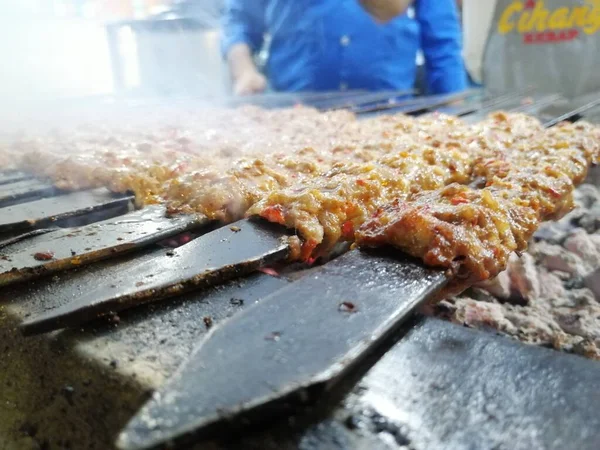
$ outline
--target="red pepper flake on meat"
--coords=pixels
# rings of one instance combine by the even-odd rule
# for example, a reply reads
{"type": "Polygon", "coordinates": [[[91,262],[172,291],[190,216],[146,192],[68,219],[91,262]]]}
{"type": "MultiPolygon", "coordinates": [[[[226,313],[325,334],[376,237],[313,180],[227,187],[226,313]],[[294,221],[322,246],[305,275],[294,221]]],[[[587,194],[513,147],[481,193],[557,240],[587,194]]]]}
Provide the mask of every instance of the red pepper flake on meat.
{"type": "Polygon", "coordinates": [[[262,211],[261,216],[271,222],[277,223],[285,226],[285,219],[280,205],[276,205],[272,206],[266,208],[262,211]]]}
{"type": "Polygon", "coordinates": [[[347,203],[346,205],[345,212],[347,216],[350,216],[356,213],[357,209],[358,209],[355,204],[351,203],[347,203]]]}
{"type": "Polygon", "coordinates": [[[451,204],[454,205],[465,204],[469,203],[469,201],[465,196],[461,195],[456,195],[458,196],[454,196],[451,200],[451,204]]]}
{"type": "MultiPolygon", "coordinates": [[[[313,264],[308,260],[312,258],[311,257],[313,252],[316,248],[318,246],[318,242],[315,240],[307,240],[302,246],[301,254],[300,256],[303,261],[309,262],[309,264],[313,264]]],[[[314,258],[313,261],[314,263],[314,258]]]]}
{"type": "Polygon", "coordinates": [[[342,235],[347,239],[353,239],[354,235],[354,226],[352,222],[353,221],[347,221],[343,223],[342,228],[342,235]]]}
{"type": "Polygon", "coordinates": [[[44,251],[46,252],[38,252],[33,255],[34,259],[38,261],[48,261],[54,259],[54,252],[48,251],[44,251]]]}
{"type": "Polygon", "coordinates": [[[547,187],[545,190],[554,198],[558,199],[562,197],[562,195],[556,190],[550,187],[547,187]]]}

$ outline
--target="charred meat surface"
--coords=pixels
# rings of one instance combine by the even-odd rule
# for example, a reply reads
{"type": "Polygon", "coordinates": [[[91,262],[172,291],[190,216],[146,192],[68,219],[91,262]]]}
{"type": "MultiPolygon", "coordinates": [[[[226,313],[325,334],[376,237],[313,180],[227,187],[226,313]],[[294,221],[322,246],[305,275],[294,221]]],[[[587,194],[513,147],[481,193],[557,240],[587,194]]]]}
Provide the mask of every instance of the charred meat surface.
{"type": "Polygon", "coordinates": [[[522,114],[495,113],[476,125],[440,113],[416,118],[403,115],[381,116],[359,121],[350,113],[342,111],[323,113],[305,107],[274,111],[247,107],[232,111],[206,111],[191,135],[189,130],[164,128],[147,136],[138,130],[123,130],[108,140],[97,130],[67,136],[53,135],[43,140],[20,140],[9,147],[21,151],[20,167],[48,175],[63,189],[102,184],[116,191],[133,190],[139,203],[165,202],[171,212],[199,213],[224,223],[252,214],[294,229],[302,239],[301,250],[293,253],[298,258],[310,261],[329,252],[339,241],[355,241],[364,246],[392,245],[432,266],[447,268],[470,283],[492,278],[504,269],[512,252],[522,252],[541,221],[559,218],[572,208],[572,191],[600,155],[600,129],[584,123],[562,124],[547,130],[535,119],[522,114]],[[240,136],[217,131],[216,124],[224,122],[226,118],[240,136]],[[483,181],[483,188],[470,186],[483,181]],[[202,133],[197,132],[199,126],[206,126],[202,133]]]}
{"type": "Polygon", "coordinates": [[[528,252],[519,257],[514,254],[509,258],[507,270],[501,273],[495,278],[469,289],[460,295],[444,300],[434,307],[435,314],[459,324],[473,328],[493,330],[530,344],[546,346],[600,360],[600,188],[590,184],[583,184],[574,192],[576,208],[559,221],[545,223],[534,236],[528,252]]]}

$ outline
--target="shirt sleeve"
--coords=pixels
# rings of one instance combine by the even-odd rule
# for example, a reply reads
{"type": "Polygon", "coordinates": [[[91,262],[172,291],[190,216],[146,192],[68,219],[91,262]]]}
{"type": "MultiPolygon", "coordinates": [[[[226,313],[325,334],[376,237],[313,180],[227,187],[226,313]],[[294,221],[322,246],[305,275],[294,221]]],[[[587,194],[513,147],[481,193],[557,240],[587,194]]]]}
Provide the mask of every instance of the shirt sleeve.
{"type": "Polygon", "coordinates": [[[233,45],[239,43],[246,43],[254,51],[259,51],[263,43],[265,30],[264,19],[264,6],[262,1],[258,0],[226,0],[222,18],[222,25],[221,48],[224,57],[233,45]]]}
{"type": "Polygon", "coordinates": [[[415,0],[415,13],[421,29],[421,45],[425,61],[427,87],[430,94],[441,94],[461,91],[467,88],[467,81],[466,72],[461,52],[461,44],[462,40],[461,31],[455,0],[415,0]]]}

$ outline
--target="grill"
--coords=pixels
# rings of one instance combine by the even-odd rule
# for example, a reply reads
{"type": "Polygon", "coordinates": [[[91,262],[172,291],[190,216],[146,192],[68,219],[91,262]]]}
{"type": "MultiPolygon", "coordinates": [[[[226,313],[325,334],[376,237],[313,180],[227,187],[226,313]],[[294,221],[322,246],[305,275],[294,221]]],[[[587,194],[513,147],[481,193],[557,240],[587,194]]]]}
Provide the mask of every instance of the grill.
{"type": "MultiPolygon", "coordinates": [[[[161,206],[134,210],[132,195],[117,195],[103,189],[75,192],[58,191],[50,182],[18,172],[0,173],[0,270],[2,333],[6,356],[1,364],[8,402],[16,413],[0,427],[0,433],[54,448],[111,448],[116,435],[151,391],[162,385],[214,323],[219,323],[267,296],[320,269],[298,265],[281,267],[278,277],[257,270],[280,261],[285,252],[256,227],[252,239],[232,231],[231,226],[219,228],[201,218],[184,216],[166,218],[161,206]],[[238,258],[265,250],[263,257],[234,265],[220,256],[225,245],[238,248],[238,258]],[[210,245],[200,246],[198,236],[214,235],[210,245]],[[79,305],[75,314],[55,315],[74,304],[79,305]],[[43,336],[23,338],[16,327],[28,334],[54,331],[43,336]],[[206,261],[223,270],[207,273],[206,261]],[[87,303],[90,293],[106,302],[87,303]],[[71,425],[67,433],[55,432],[65,423],[71,425]]],[[[245,436],[243,441],[219,438],[208,445],[218,448],[281,448],[435,448],[441,445],[469,449],[485,441],[485,447],[499,448],[511,441],[528,448],[596,447],[599,423],[594,409],[598,396],[593,386],[600,381],[600,367],[592,361],[515,343],[432,319],[414,318],[410,323],[372,350],[373,354],[346,376],[316,407],[295,407],[292,419],[245,436]],[[557,396],[548,396],[540,382],[552,387],[557,396]]],[[[278,95],[245,100],[269,109],[303,103],[325,110],[347,108],[362,116],[395,112],[418,114],[434,111],[456,114],[474,122],[496,109],[523,112],[537,116],[548,126],[586,116],[600,101],[567,103],[557,96],[522,92],[489,98],[475,90],[464,94],[426,98],[410,98],[410,92],[278,95]]]]}

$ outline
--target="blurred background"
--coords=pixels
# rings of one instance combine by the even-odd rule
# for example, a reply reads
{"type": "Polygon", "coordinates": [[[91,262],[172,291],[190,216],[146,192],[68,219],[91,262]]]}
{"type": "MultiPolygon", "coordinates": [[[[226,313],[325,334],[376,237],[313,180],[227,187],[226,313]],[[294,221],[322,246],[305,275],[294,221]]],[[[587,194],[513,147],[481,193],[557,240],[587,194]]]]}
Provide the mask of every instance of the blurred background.
{"type": "Polygon", "coordinates": [[[222,0],[0,0],[0,53],[4,62],[0,75],[0,101],[7,107],[12,101],[21,103],[47,98],[82,97],[112,94],[183,94],[221,96],[229,92],[228,72],[219,52],[219,18],[222,6],[222,0]]]}

